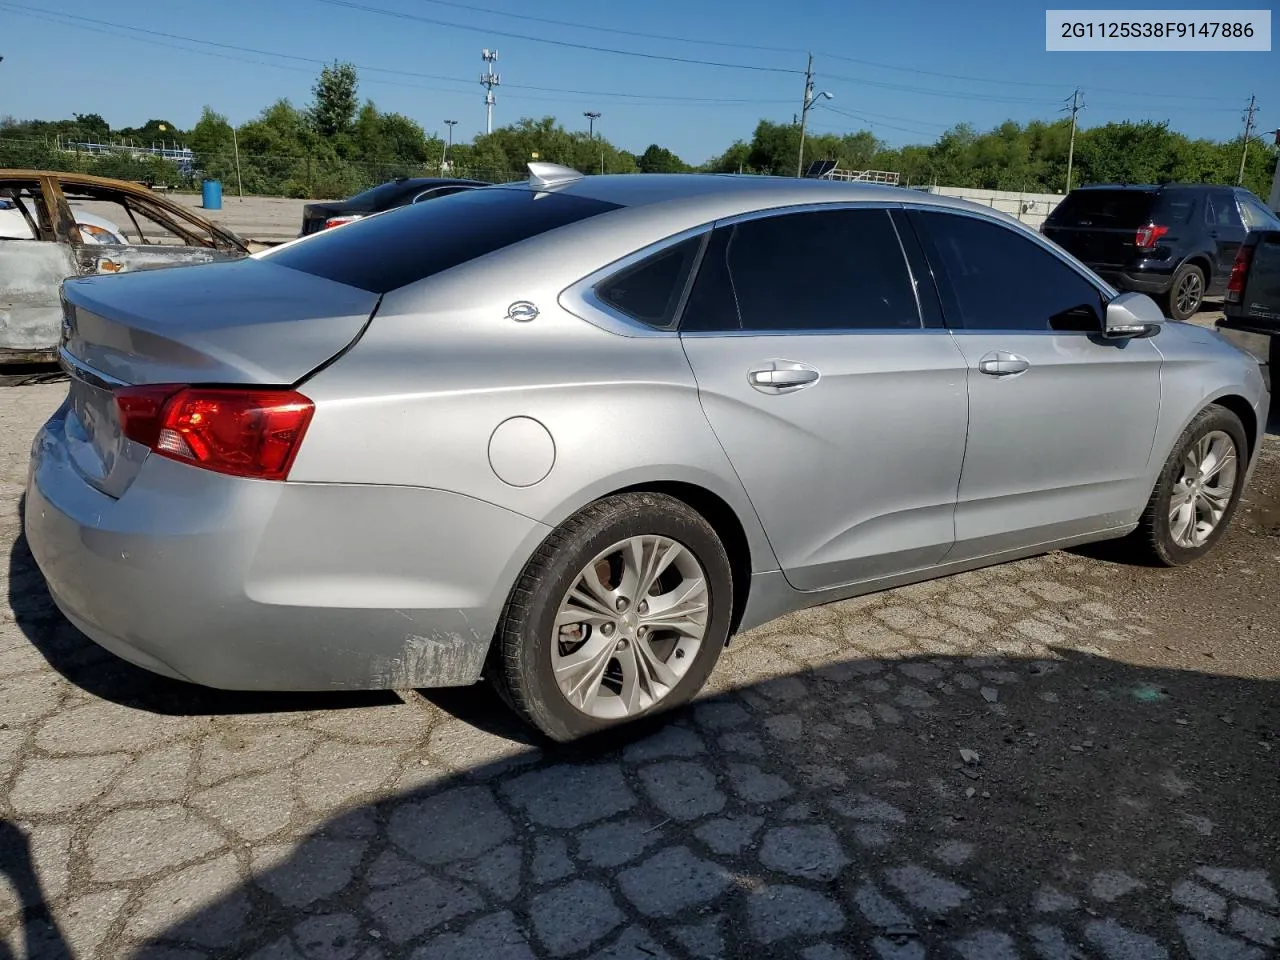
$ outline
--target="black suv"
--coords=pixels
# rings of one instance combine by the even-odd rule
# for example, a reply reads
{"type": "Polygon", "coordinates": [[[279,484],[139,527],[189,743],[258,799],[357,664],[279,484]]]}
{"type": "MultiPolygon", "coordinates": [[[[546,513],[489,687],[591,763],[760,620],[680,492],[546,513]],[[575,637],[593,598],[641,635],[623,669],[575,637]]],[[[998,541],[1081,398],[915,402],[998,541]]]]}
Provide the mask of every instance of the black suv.
{"type": "Polygon", "coordinates": [[[1199,310],[1205,297],[1222,298],[1239,248],[1251,230],[1280,229],[1280,220],[1252,193],[1244,188],[1193,184],[1162,185],[1095,185],[1076,188],[1053,210],[1040,229],[1044,235],[1081,260],[1116,288],[1146,293],[1158,300],[1172,319],[1186,320],[1199,310]]]}

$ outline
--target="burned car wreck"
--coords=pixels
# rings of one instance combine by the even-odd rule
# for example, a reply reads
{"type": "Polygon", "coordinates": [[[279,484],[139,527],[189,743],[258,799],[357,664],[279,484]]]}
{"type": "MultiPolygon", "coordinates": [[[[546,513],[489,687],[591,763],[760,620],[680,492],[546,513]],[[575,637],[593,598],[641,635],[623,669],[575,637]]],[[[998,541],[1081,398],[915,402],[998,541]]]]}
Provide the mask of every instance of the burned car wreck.
{"type": "Polygon", "coordinates": [[[84,174],[25,170],[0,170],[0,211],[5,218],[0,230],[0,364],[49,362],[55,360],[61,331],[61,283],[65,278],[117,273],[245,257],[257,246],[142,185],[84,174]],[[118,225],[115,231],[91,225],[102,223],[118,225]]]}

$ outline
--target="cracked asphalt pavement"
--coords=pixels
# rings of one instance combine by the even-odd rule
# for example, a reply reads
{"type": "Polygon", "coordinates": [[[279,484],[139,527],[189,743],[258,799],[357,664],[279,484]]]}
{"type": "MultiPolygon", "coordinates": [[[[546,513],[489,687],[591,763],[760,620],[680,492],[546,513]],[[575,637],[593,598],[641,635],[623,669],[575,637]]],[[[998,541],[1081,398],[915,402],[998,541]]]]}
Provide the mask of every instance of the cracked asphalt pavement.
{"type": "Polygon", "coordinates": [[[1262,960],[1280,954],[1280,586],[1280,443],[1273,437],[1232,531],[1209,560],[1177,571],[1131,567],[1100,550],[1059,553],[806,611],[734,639],[698,703],[659,722],[570,747],[538,745],[484,688],[400,694],[275,695],[216,692],[154,677],[97,649],[56,613],[21,536],[19,514],[30,438],[66,390],[56,383],[0,391],[0,705],[0,958],[419,960],[559,958],[962,958],[1262,960]]]}

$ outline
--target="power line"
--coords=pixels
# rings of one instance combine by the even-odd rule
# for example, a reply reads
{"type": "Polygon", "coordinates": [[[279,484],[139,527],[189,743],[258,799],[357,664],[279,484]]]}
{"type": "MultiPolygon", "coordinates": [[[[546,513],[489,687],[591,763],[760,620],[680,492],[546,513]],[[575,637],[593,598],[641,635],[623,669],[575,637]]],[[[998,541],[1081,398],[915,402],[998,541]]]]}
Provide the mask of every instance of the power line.
{"type": "MultiPolygon", "coordinates": [[[[606,34],[734,49],[750,50],[800,56],[807,52],[801,48],[776,46],[647,32],[558,19],[508,11],[452,0],[419,0],[431,5],[562,27],[592,31],[606,34]]],[[[833,60],[877,68],[940,78],[1007,86],[1052,89],[1060,88],[1062,83],[976,76],[943,72],[819,51],[815,55],[818,59],[833,60]]],[[[1235,99],[1230,97],[1149,92],[1150,96],[1183,100],[1192,99],[1222,102],[1235,99]]],[[[1126,94],[1132,91],[1107,88],[1096,88],[1104,92],[1126,94]]]]}
{"type": "Polygon", "coordinates": [[[613,54],[667,62],[760,72],[794,75],[803,74],[804,70],[733,62],[715,61],[658,54],[574,42],[458,23],[380,7],[348,0],[313,0],[328,5],[399,19],[424,23],[429,25],[487,35],[521,40],[595,52],[613,54]]]}
{"type": "MultiPolygon", "coordinates": [[[[935,136],[932,132],[899,126],[870,119],[868,117],[824,104],[823,109],[846,118],[855,120],[873,127],[879,126],[898,131],[921,136],[935,136]]],[[[890,118],[894,120],[903,118],[890,118]]]]}
{"type": "MultiPolygon", "coordinates": [[[[178,35],[146,28],[110,22],[83,16],[36,9],[0,0],[0,8],[28,17],[97,33],[235,61],[308,73],[310,70],[201,50],[162,41],[175,41],[323,66],[328,65],[329,60],[178,35]],[[145,34],[148,39],[129,34],[145,34]]],[[[773,104],[790,103],[789,99],[772,99],[704,97],[633,93],[622,91],[594,91],[530,85],[514,84],[510,89],[654,102],[639,105],[684,104],[773,104]]],[[[377,66],[354,64],[359,71],[469,85],[474,81],[459,78],[377,66]]],[[[436,87],[367,78],[367,82],[454,93],[466,92],[458,89],[436,87]]],[[[546,98],[515,95],[513,99],[559,102],[562,98],[546,98]]]]}

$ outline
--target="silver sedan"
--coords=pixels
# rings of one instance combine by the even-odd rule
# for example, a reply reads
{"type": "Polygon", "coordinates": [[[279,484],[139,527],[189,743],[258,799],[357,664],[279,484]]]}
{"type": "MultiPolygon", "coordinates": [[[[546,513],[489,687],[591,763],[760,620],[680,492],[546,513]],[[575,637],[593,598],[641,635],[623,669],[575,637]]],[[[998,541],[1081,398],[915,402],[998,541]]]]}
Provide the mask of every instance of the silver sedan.
{"type": "Polygon", "coordinates": [[[1206,328],[1168,322],[1144,295],[1119,294],[1060,248],[1008,217],[961,201],[870,185],[715,175],[589,176],[536,164],[528,182],[483,188],[384,213],[234,262],[66,282],[61,360],[71,376],[68,398],[34,440],[25,517],[27,538],[59,607],[88,636],[125,659],[168,676],[228,689],[410,688],[492,681],[520,714],[554,739],[569,739],[686,701],[704,684],[729,636],[787,611],[1089,541],[1112,539],[1162,565],[1201,558],[1224,533],[1257,456],[1270,398],[1263,367],[1206,328]]]}

